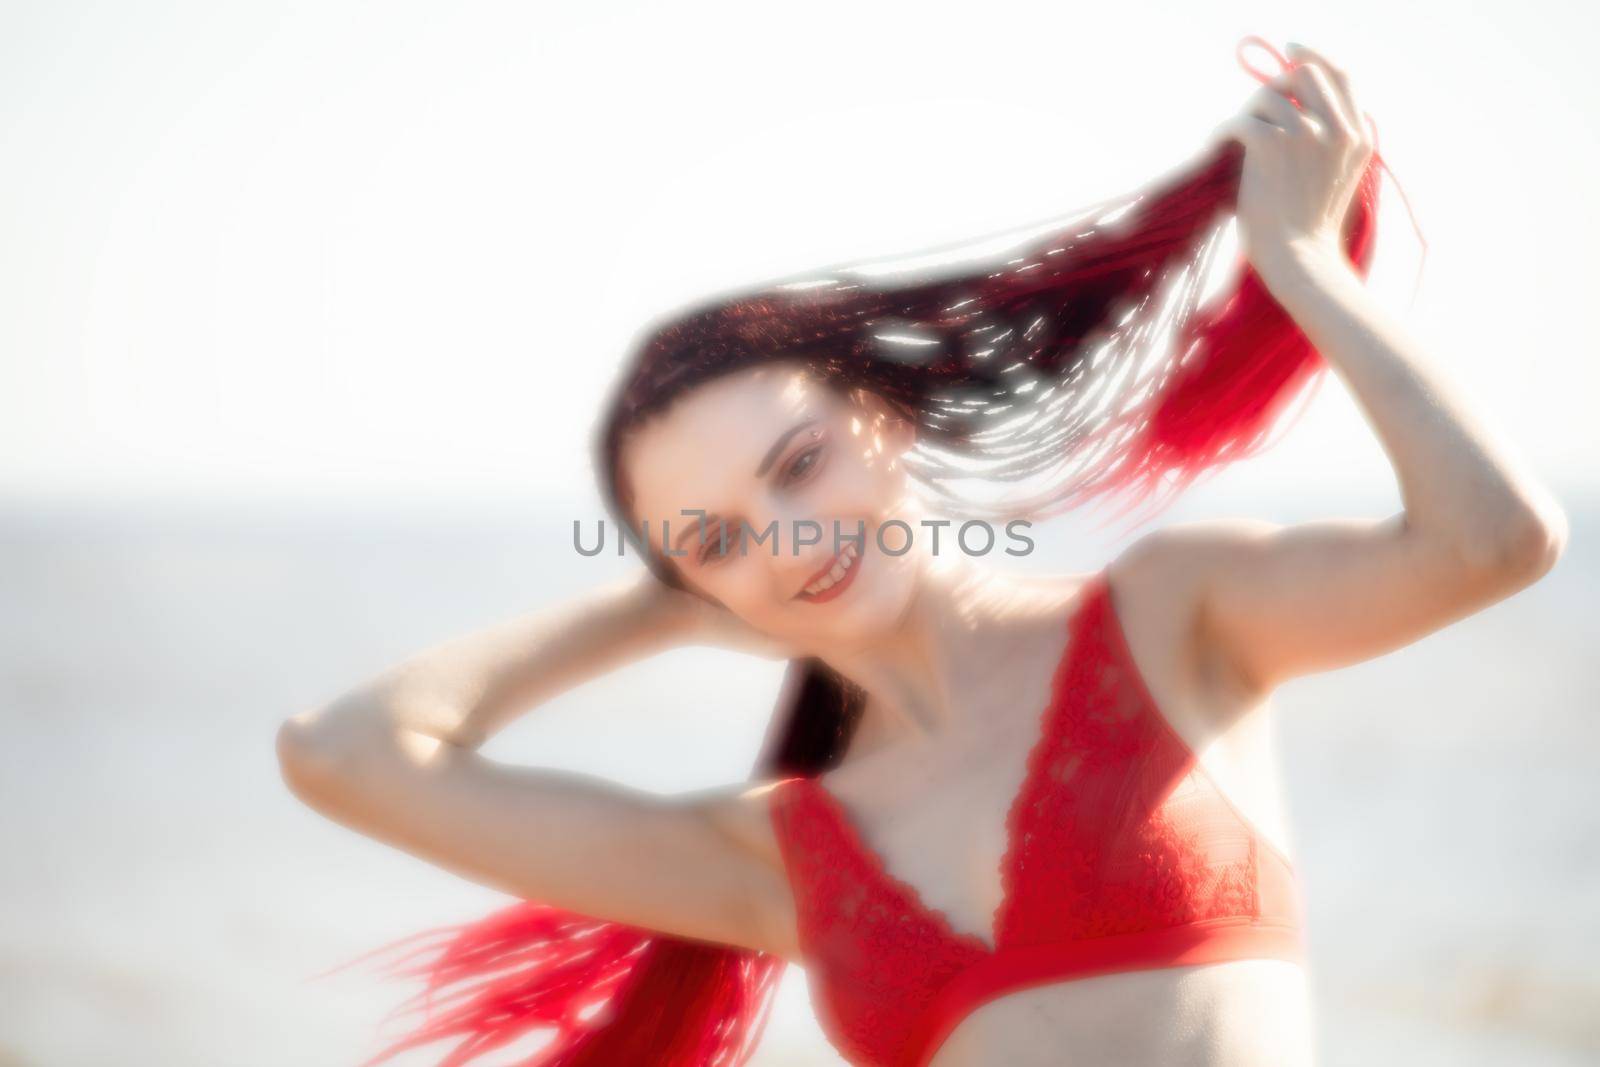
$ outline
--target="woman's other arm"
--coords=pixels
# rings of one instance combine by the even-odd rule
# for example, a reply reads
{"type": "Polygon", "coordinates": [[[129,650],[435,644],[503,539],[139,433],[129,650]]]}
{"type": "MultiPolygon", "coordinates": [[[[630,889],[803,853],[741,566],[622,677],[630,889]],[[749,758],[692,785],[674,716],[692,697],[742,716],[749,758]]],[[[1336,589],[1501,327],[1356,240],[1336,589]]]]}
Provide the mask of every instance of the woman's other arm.
{"type": "Polygon", "coordinates": [[[1241,222],[1252,229],[1251,261],[1273,294],[1351,391],[1393,465],[1404,509],[1386,520],[1336,520],[1284,527],[1254,522],[1195,523],[1166,530],[1141,540],[1118,565],[1129,581],[1151,583],[1181,612],[1201,656],[1223,664],[1245,690],[1263,694],[1290,677],[1352,663],[1392,650],[1512,594],[1546,574],[1561,553],[1567,536],[1565,519],[1549,490],[1526,471],[1403,328],[1374,301],[1339,249],[1338,223],[1349,200],[1318,193],[1329,174],[1357,175],[1371,153],[1362,140],[1346,77],[1306,49],[1290,84],[1298,97],[1331,114],[1321,135],[1297,127],[1292,103],[1274,96],[1264,110],[1279,126],[1246,119],[1247,148],[1263,164],[1245,175],[1258,181],[1252,219],[1243,219],[1247,190],[1241,190],[1241,222]]]}
{"type": "Polygon", "coordinates": [[[738,645],[721,612],[644,574],[638,578],[428,649],[320,708],[291,717],[281,725],[276,746],[284,779],[297,797],[332,820],[487,886],[589,915],[681,936],[784,952],[782,909],[788,902],[787,885],[762,848],[763,792],[747,783],[678,797],[660,796],[572,771],[504,765],[475,750],[517,715],[594,676],[668,647],[705,640],[738,645]]]}

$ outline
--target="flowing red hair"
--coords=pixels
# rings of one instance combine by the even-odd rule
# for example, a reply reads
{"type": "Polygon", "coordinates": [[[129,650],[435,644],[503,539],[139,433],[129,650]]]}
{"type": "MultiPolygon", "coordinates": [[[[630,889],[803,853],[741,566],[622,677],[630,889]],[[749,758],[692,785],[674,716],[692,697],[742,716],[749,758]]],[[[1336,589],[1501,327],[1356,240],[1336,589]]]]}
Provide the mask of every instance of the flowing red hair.
{"type": "MultiPolygon", "coordinates": [[[[709,302],[650,327],[626,368],[596,440],[609,505],[626,530],[630,494],[617,466],[626,432],[701,382],[761,361],[802,355],[830,382],[873,389],[916,420],[924,451],[912,472],[938,499],[958,500],[951,483],[964,478],[1043,482],[1019,507],[1043,515],[1095,497],[1159,504],[1201,475],[1259,450],[1287,405],[1317,379],[1324,366],[1310,343],[1243,260],[1232,285],[1201,307],[1200,289],[1236,200],[1244,150],[1230,139],[1187,168],[1146,189],[1053,223],[1003,250],[946,257],[938,270],[840,267],[709,302]]],[[[529,1067],[732,1067],[747,1060],[762,1032],[784,961],[768,954],[680,939],[523,900],[474,922],[428,931],[377,951],[395,954],[390,972],[423,980],[424,988],[402,1008],[423,1011],[423,1022],[363,1065],[439,1040],[456,1042],[440,1065],[455,1067],[543,1028],[551,1040],[523,1062],[529,1067]]],[[[861,692],[818,660],[794,661],[757,773],[816,774],[841,758],[861,711],[861,692]]],[[[1341,235],[1347,258],[1365,276],[1373,254],[1381,157],[1374,150],[1341,235]]],[[[1239,61],[1258,81],[1270,80],[1244,61],[1245,45],[1264,47],[1285,70],[1291,63],[1257,36],[1239,43],[1239,61]]],[[[668,584],[684,585],[669,563],[646,551],[648,563],[668,584]]]]}

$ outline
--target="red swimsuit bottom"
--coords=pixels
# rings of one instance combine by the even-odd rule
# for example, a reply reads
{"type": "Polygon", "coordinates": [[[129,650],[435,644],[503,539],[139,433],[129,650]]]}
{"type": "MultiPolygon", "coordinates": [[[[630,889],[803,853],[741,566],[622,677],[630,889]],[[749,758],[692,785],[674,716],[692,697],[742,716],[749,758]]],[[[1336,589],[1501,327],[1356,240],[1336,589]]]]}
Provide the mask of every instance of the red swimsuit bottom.
{"type": "Polygon", "coordinates": [[[1230,804],[1159,710],[1134,665],[1104,571],[1091,578],[1071,615],[1067,645],[1052,679],[1051,697],[1007,821],[1008,846],[1001,870],[1004,898],[995,915],[993,949],[979,938],[953,930],[943,913],[924,904],[911,886],[894,878],[859,836],[846,811],[820,783],[806,777],[788,778],[770,792],[772,819],[794,893],[801,951],[819,1021],[834,1046],[856,1067],[925,1067],[954,1028],[983,1003],[1023,988],[1100,974],[1245,959],[1303,960],[1301,905],[1291,863],[1230,804]]]}

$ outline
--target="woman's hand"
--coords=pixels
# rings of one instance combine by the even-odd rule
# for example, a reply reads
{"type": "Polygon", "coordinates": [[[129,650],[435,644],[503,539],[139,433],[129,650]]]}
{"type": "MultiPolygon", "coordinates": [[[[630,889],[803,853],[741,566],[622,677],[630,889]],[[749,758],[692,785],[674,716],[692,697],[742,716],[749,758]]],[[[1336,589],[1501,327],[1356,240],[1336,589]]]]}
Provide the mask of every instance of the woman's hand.
{"type": "Polygon", "coordinates": [[[646,569],[639,579],[639,594],[671,640],[681,644],[708,645],[751,654],[770,659],[786,659],[791,657],[791,651],[765,634],[751,627],[729,610],[688,591],[667,586],[646,569]]]}
{"type": "Polygon", "coordinates": [[[1217,128],[1220,133],[1244,144],[1246,151],[1236,210],[1243,250],[1259,274],[1266,278],[1284,258],[1306,251],[1337,256],[1335,262],[1344,262],[1342,238],[1345,219],[1373,151],[1360,108],[1353,99],[1347,74],[1313,51],[1291,43],[1287,55],[1294,66],[1254,92],[1243,111],[1217,128]]]}

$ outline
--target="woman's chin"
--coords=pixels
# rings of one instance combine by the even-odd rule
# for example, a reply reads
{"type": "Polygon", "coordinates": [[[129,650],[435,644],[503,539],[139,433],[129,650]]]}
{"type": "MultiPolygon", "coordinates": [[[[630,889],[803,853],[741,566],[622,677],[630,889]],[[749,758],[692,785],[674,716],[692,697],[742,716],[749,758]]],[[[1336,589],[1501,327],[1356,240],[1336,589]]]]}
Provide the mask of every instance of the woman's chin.
{"type": "Polygon", "coordinates": [[[796,620],[811,644],[821,648],[870,642],[891,633],[900,625],[914,589],[913,571],[896,558],[871,553],[858,565],[861,569],[848,586],[832,598],[819,602],[796,601],[796,620]]]}

